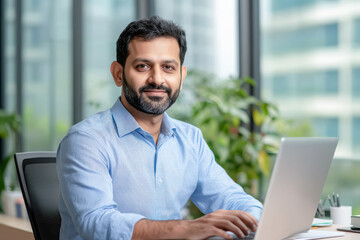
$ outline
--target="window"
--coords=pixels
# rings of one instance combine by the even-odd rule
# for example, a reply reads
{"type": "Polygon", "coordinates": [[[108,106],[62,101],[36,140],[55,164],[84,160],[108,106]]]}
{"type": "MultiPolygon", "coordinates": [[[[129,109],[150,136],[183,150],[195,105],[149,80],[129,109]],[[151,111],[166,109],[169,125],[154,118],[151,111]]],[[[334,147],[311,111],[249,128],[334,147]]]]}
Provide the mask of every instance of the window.
{"type": "Polygon", "coordinates": [[[330,23],[325,25],[305,26],[299,27],[295,26],[294,28],[277,30],[274,29],[273,31],[268,33],[266,41],[264,41],[264,50],[265,54],[276,56],[276,55],[293,53],[305,51],[310,51],[322,47],[333,47],[338,45],[338,23],[330,23]]]}
{"type": "MultiPolygon", "coordinates": [[[[237,20],[238,22],[237,4],[237,0],[230,0],[225,4],[219,0],[198,1],[188,0],[179,1],[155,0],[155,14],[166,19],[171,20],[182,27],[186,31],[187,43],[187,51],[184,64],[188,70],[193,70],[214,75],[214,79],[220,81],[231,76],[239,76],[239,63],[237,39],[238,39],[237,20]]],[[[193,103],[193,97],[190,92],[193,87],[189,74],[184,83],[183,89],[176,103],[167,111],[171,116],[182,119],[190,114],[191,108],[187,107],[193,103]]]]}
{"type": "Polygon", "coordinates": [[[312,122],[313,128],[314,128],[315,136],[330,137],[336,137],[339,135],[338,130],[339,127],[338,126],[339,123],[337,118],[327,117],[329,118],[313,118],[311,122],[312,122]]]}
{"type": "Polygon", "coordinates": [[[277,12],[285,11],[294,9],[295,10],[300,9],[298,8],[310,7],[316,4],[322,3],[323,2],[327,2],[327,3],[331,2],[335,2],[339,0],[290,0],[292,1],[284,0],[273,0],[272,2],[271,0],[272,11],[277,12]]]}
{"type": "Polygon", "coordinates": [[[5,49],[5,53],[4,60],[5,58],[4,67],[5,88],[6,86],[5,95],[5,99],[10,99],[10,101],[6,101],[6,109],[12,112],[16,111],[15,110],[16,99],[15,88],[15,30],[15,1],[7,0],[4,2],[5,8],[5,37],[4,41],[5,49]]]}
{"type": "Polygon", "coordinates": [[[224,78],[231,76],[238,76],[238,51],[237,40],[238,36],[237,25],[238,18],[237,9],[237,1],[233,0],[227,1],[227,4],[217,0],[201,1],[186,0],[180,1],[155,0],[155,14],[173,21],[182,27],[186,30],[188,49],[184,63],[189,69],[193,69],[215,74],[219,77],[224,78]]]}
{"type": "Polygon", "coordinates": [[[120,34],[127,24],[135,19],[135,1],[128,1],[124,0],[118,1],[110,0],[102,1],[92,0],[90,1],[83,1],[84,14],[83,21],[84,26],[83,37],[83,60],[84,96],[83,104],[85,117],[112,106],[116,99],[120,96],[121,90],[114,83],[110,71],[110,66],[112,62],[116,60],[116,42],[120,34]]]}
{"type": "Polygon", "coordinates": [[[352,37],[353,36],[352,40],[354,48],[355,47],[359,47],[360,45],[360,19],[355,19],[353,25],[353,33],[352,37]]]}
{"type": "Polygon", "coordinates": [[[360,162],[360,137],[359,105],[360,79],[360,63],[357,57],[357,48],[360,42],[360,13],[352,10],[355,6],[360,6],[360,2],[335,0],[331,1],[317,0],[313,1],[301,0],[288,1],[284,0],[261,0],[261,6],[262,72],[262,97],[278,104],[281,115],[285,118],[308,123],[312,131],[293,131],[302,136],[339,137],[339,142],[335,156],[323,194],[338,192],[343,196],[343,204],[350,204],[354,206],[354,211],[360,212],[360,201],[354,195],[355,183],[360,181],[359,175],[350,173],[355,169],[359,172],[360,162]]]}
{"type": "Polygon", "coordinates": [[[22,28],[23,32],[22,65],[22,69],[15,69],[18,71],[23,71],[22,79],[23,97],[23,133],[24,151],[47,150],[56,150],[60,140],[64,136],[71,124],[71,61],[71,2],[68,0],[64,1],[52,1],[39,7],[38,1],[30,1],[23,5],[23,19],[22,28]]]}
{"type": "Polygon", "coordinates": [[[356,67],[352,69],[352,96],[357,99],[360,97],[360,67],[356,67]]]}
{"type": "Polygon", "coordinates": [[[360,116],[354,116],[352,120],[352,147],[354,152],[360,154],[360,116]]]}
{"type": "Polygon", "coordinates": [[[338,94],[339,89],[338,84],[338,70],[318,70],[320,71],[308,72],[302,72],[290,73],[276,74],[272,76],[270,80],[272,83],[272,93],[273,97],[280,98],[292,98],[297,97],[302,98],[312,96],[325,95],[334,95],[338,94]]]}

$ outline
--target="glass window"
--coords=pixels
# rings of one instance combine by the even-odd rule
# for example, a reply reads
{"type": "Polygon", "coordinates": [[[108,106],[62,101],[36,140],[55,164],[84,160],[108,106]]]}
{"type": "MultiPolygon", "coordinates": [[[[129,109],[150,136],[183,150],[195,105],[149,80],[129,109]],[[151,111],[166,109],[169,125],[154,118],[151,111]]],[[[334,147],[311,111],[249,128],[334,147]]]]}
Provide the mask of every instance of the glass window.
{"type": "Polygon", "coordinates": [[[15,89],[15,42],[16,44],[15,37],[15,1],[9,0],[4,1],[5,11],[5,34],[4,43],[5,47],[4,66],[4,79],[6,89],[5,91],[5,96],[6,102],[5,100],[6,107],[5,105],[6,110],[11,112],[15,112],[16,108],[15,106],[16,102],[15,89]]]}
{"type": "Polygon", "coordinates": [[[286,98],[291,98],[298,97],[302,98],[312,96],[338,94],[338,70],[320,70],[318,71],[310,72],[284,73],[276,75],[271,76],[272,86],[272,93],[273,97],[286,98]]]}
{"type": "Polygon", "coordinates": [[[174,0],[155,0],[155,14],[172,21],[183,27],[186,32],[188,48],[184,64],[189,69],[198,70],[217,75],[218,77],[225,78],[231,75],[238,76],[239,69],[238,66],[238,49],[237,42],[238,36],[237,23],[238,19],[237,8],[237,1],[231,0],[225,4],[220,0],[197,1],[191,0],[176,1],[174,0]]]}
{"type": "Polygon", "coordinates": [[[328,3],[331,2],[335,2],[339,0],[290,0],[292,1],[286,0],[273,0],[272,2],[271,0],[272,6],[272,10],[275,12],[285,11],[293,9],[297,9],[305,7],[310,7],[313,5],[318,4],[324,2],[328,3]]]}
{"type": "Polygon", "coordinates": [[[360,154],[360,117],[358,116],[354,116],[352,120],[352,147],[354,152],[360,154]]]}
{"type": "Polygon", "coordinates": [[[352,69],[352,93],[353,97],[358,98],[360,97],[360,67],[356,67],[352,69]]]}
{"type": "Polygon", "coordinates": [[[337,137],[338,135],[338,119],[329,117],[330,118],[313,118],[311,122],[312,122],[313,127],[315,134],[315,136],[326,137],[337,137]]]}
{"type": "Polygon", "coordinates": [[[360,206],[359,202],[360,196],[359,174],[360,170],[360,161],[353,159],[352,160],[340,158],[335,158],[332,162],[328,175],[326,183],[323,190],[322,199],[326,204],[326,208],[329,208],[329,204],[326,198],[334,192],[338,193],[341,197],[341,204],[346,205],[352,206],[352,215],[360,214],[360,206]]]}
{"type": "MultiPolygon", "coordinates": [[[[187,45],[187,51],[184,64],[189,71],[194,70],[201,73],[212,74],[214,80],[220,80],[233,76],[239,76],[238,39],[238,15],[237,10],[238,8],[236,0],[229,0],[226,4],[221,0],[200,0],[202,1],[186,0],[179,1],[173,0],[155,0],[155,14],[166,19],[171,20],[182,27],[186,31],[187,45]]],[[[182,119],[189,115],[191,110],[188,106],[193,103],[193,97],[191,94],[193,86],[190,74],[189,74],[184,82],[183,89],[176,103],[167,111],[171,116],[182,119]]]]}
{"type": "MultiPolygon", "coordinates": [[[[5,7],[4,12],[4,32],[5,32],[3,40],[4,42],[4,74],[3,72],[4,79],[5,89],[4,93],[5,105],[5,110],[12,113],[16,111],[16,94],[15,81],[16,83],[15,74],[15,26],[15,1],[9,0],[4,0],[3,6],[5,7]]],[[[14,140],[11,136],[11,139],[7,139],[7,141],[4,141],[4,156],[10,154],[15,148],[14,144],[14,140]]],[[[2,88],[4,86],[0,86],[2,88]]]]}
{"type": "Polygon", "coordinates": [[[267,33],[266,41],[264,41],[264,53],[271,55],[288,54],[293,52],[310,51],[317,48],[338,46],[338,23],[331,23],[323,25],[307,26],[305,25],[300,27],[296,26],[292,28],[288,29],[275,30],[275,29],[271,32],[267,33]]]}
{"type": "Polygon", "coordinates": [[[352,9],[360,6],[360,2],[354,1],[333,1],[317,0],[313,1],[301,0],[288,1],[284,0],[261,0],[261,31],[262,49],[261,64],[262,84],[261,94],[264,99],[275,102],[278,106],[283,117],[300,123],[305,122],[310,124],[311,131],[292,131],[303,136],[324,136],[339,137],[339,142],[335,156],[336,160],[331,168],[329,176],[323,193],[338,192],[343,194],[343,204],[352,204],[360,215],[360,200],[354,200],[356,196],[351,189],[360,179],[358,175],[350,173],[351,166],[358,169],[360,165],[359,136],[360,123],[358,119],[359,114],[360,88],[360,63],[357,57],[356,48],[360,42],[360,14],[352,9]],[[338,173],[333,168],[344,164],[338,173]],[[338,185],[337,181],[347,185],[338,185]]]}
{"type": "Polygon", "coordinates": [[[71,0],[64,1],[51,1],[46,4],[39,5],[38,1],[25,1],[23,7],[23,20],[22,27],[23,37],[22,60],[23,113],[23,131],[24,151],[49,150],[56,150],[61,139],[66,133],[72,123],[71,110],[71,79],[72,81],[71,69],[71,0]]]}
{"type": "Polygon", "coordinates": [[[111,63],[116,60],[116,42],[120,34],[127,24],[135,19],[135,1],[117,0],[107,0],[103,1],[92,0],[88,1],[83,1],[84,13],[84,17],[83,22],[84,26],[83,39],[83,67],[84,89],[84,111],[85,117],[104,109],[111,107],[121,92],[120,88],[117,88],[112,79],[110,68],[111,63]]]}
{"type": "Polygon", "coordinates": [[[352,40],[354,47],[359,47],[360,45],[360,19],[358,18],[359,19],[355,19],[353,25],[353,35],[352,40]]]}

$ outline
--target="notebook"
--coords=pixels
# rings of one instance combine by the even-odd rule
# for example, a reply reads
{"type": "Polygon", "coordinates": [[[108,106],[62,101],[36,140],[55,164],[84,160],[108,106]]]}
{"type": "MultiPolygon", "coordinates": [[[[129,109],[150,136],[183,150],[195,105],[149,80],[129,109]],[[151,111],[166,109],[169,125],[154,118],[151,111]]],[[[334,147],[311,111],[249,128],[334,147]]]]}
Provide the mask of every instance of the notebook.
{"type": "MultiPolygon", "coordinates": [[[[266,197],[264,203],[264,209],[254,239],[259,240],[300,239],[315,239],[322,236],[314,236],[323,233],[318,231],[309,231],[311,226],[322,191],[334,154],[338,140],[337,138],[282,138],[278,154],[275,163],[266,197]],[[312,237],[308,235],[314,234],[312,237]]],[[[323,237],[342,236],[345,234],[339,232],[334,232],[322,231],[327,235],[323,237]]]]}

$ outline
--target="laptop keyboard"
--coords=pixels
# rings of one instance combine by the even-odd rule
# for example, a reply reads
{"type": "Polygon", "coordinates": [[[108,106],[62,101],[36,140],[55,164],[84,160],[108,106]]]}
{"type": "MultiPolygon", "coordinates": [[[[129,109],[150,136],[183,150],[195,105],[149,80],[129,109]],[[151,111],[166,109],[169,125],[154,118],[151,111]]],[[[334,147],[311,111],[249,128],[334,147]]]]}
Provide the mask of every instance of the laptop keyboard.
{"type": "Polygon", "coordinates": [[[251,232],[251,233],[243,238],[235,238],[233,239],[242,240],[250,240],[255,238],[255,232],[251,232]]]}
{"type": "MultiPolygon", "coordinates": [[[[231,232],[226,232],[229,234],[234,237],[233,238],[233,239],[240,240],[251,240],[255,238],[255,232],[252,232],[248,235],[243,238],[238,238],[235,234],[231,232]]],[[[211,240],[209,239],[213,240],[217,239],[218,240],[223,240],[224,238],[216,236],[212,237],[211,237],[206,240],[211,240]]]]}

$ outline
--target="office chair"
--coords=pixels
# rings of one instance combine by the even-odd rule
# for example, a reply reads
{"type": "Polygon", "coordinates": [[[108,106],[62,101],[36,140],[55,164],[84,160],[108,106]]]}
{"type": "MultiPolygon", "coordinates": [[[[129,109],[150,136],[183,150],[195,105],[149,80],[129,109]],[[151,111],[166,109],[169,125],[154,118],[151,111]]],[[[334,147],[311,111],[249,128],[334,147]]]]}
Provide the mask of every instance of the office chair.
{"type": "Polygon", "coordinates": [[[15,163],[21,189],[35,239],[38,240],[59,239],[59,233],[61,220],[58,208],[59,196],[59,192],[58,179],[56,169],[56,152],[29,152],[25,153],[15,153],[15,163]]]}

